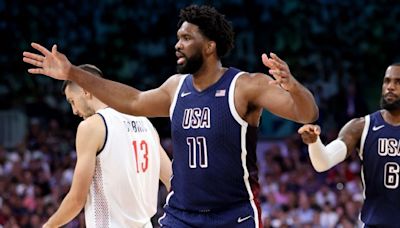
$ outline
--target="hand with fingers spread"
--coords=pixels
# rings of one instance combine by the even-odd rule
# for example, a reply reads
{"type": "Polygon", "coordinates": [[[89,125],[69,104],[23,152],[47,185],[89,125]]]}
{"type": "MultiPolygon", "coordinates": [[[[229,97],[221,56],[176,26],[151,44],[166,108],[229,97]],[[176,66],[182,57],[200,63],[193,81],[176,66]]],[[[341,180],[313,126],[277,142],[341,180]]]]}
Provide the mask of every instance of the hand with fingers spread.
{"type": "Polygon", "coordinates": [[[317,125],[307,124],[299,128],[298,132],[301,136],[304,143],[306,144],[310,144],[316,142],[318,137],[319,136],[321,132],[321,128],[317,125]]]}
{"type": "Polygon", "coordinates": [[[27,71],[32,74],[42,74],[56,79],[63,80],[68,80],[68,73],[72,65],[71,64],[65,55],[57,51],[57,45],[53,45],[51,52],[47,49],[39,44],[35,43],[31,43],[31,46],[35,49],[39,51],[42,55],[29,52],[23,52],[23,61],[38,68],[31,68],[27,71]]]}
{"type": "Polygon", "coordinates": [[[270,54],[271,58],[269,58],[267,54],[263,54],[262,56],[262,60],[265,66],[269,67],[270,68],[269,72],[275,79],[276,80],[270,82],[270,84],[274,84],[279,85],[284,89],[288,91],[290,91],[294,86],[296,82],[296,81],[292,75],[288,66],[286,62],[282,60],[275,54],[271,52],[270,54]]]}

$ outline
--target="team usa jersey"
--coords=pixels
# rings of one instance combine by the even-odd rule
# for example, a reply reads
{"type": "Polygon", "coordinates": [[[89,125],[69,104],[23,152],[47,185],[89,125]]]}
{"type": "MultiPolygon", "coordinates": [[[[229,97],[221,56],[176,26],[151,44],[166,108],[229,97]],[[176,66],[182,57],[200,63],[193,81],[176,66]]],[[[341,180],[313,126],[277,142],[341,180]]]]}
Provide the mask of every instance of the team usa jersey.
{"type": "Polygon", "coordinates": [[[234,105],[235,82],[244,73],[234,68],[229,68],[217,82],[201,92],[197,91],[193,86],[193,75],[183,75],[180,81],[173,101],[170,110],[173,145],[173,167],[172,190],[167,198],[167,205],[181,210],[197,212],[209,212],[226,209],[244,202],[250,202],[256,216],[260,215],[257,211],[258,204],[257,202],[259,189],[258,178],[258,170],[256,164],[256,153],[257,127],[252,127],[239,116],[234,105]]]}
{"type": "Polygon", "coordinates": [[[360,152],[359,154],[362,162],[362,170],[361,175],[364,188],[364,202],[361,214],[361,219],[367,226],[388,227],[399,227],[399,222],[398,217],[400,214],[400,188],[399,184],[400,166],[400,126],[392,126],[383,119],[380,110],[365,117],[365,124],[361,139],[360,152]]]}
{"type": "Polygon", "coordinates": [[[106,137],[103,149],[99,151],[96,160],[95,172],[85,207],[85,219],[87,227],[152,227],[150,220],[152,216],[156,213],[160,170],[159,142],[157,137],[155,137],[155,130],[149,120],[143,117],[136,117],[120,113],[110,108],[106,108],[96,112],[103,118],[106,128],[106,137]]]}

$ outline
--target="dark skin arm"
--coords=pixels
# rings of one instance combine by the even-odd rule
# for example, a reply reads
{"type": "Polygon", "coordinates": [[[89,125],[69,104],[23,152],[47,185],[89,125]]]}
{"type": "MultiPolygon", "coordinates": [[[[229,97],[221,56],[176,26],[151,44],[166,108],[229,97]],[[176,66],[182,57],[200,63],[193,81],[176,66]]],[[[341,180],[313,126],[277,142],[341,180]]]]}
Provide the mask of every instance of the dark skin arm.
{"type": "Polygon", "coordinates": [[[257,126],[263,108],[278,116],[300,123],[309,123],[315,121],[318,117],[318,108],[311,92],[298,82],[291,73],[287,64],[272,52],[270,59],[264,54],[262,59],[264,64],[270,68],[269,72],[274,78],[262,73],[258,73],[246,74],[238,78],[235,95],[235,106],[240,116],[253,126],[257,126]]]}
{"type": "MultiPolygon", "coordinates": [[[[337,138],[341,140],[346,144],[347,148],[347,157],[350,156],[353,151],[357,148],[360,143],[365,122],[365,117],[355,118],[346,123],[341,129],[337,138]]],[[[314,143],[317,139],[321,132],[320,126],[316,125],[306,124],[299,129],[298,132],[301,136],[304,143],[309,144],[314,143]]]]}
{"type": "MultiPolygon", "coordinates": [[[[169,116],[169,109],[181,76],[175,75],[169,78],[164,84],[157,88],[143,92],[126,85],[97,77],[86,71],[82,70],[71,64],[64,54],[57,51],[57,46],[54,45],[51,52],[39,44],[32,43],[32,47],[39,51],[41,55],[29,52],[23,52],[23,61],[37,67],[27,70],[33,74],[42,74],[60,80],[70,80],[75,82],[105,103],[121,112],[136,115],[152,117],[164,117],[169,116]]],[[[269,73],[273,76],[275,81],[263,74],[256,74],[240,78],[246,78],[238,80],[238,95],[235,95],[235,104],[240,116],[253,125],[258,125],[258,120],[260,116],[262,108],[266,109],[281,117],[301,123],[308,123],[314,121],[318,118],[318,109],[314,99],[310,92],[298,82],[294,79],[286,63],[273,53],[271,53],[271,58],[264,54],[262,58],[264,65],[270,68],[269,73]],[[239,110],[243,103],[245,109],[239,110]],[[251,106],[257,107],[255,109],[249,110],[251,106]]]]}
{"type": "Polygon", "coordinates": [[[108,105],[123,113],[131,114],[139,116],[160,117],[164,117],[169,116],[169,109],[173,95],[179,80],[179,76],[172,76],[158,88],[142,92],[132,87],[113,81],[98,77],[71,64],[65,55],[57,51],[57,47],[55,44],[51,51],[36,43],[32,43],[32,47],[40,52],[42,55],[29,52],[23,52],[23,61],[37,67],[29,69],[28,72],[34,74],[42,74],[60,80],[69,80],[73,81],[108,105]]]}

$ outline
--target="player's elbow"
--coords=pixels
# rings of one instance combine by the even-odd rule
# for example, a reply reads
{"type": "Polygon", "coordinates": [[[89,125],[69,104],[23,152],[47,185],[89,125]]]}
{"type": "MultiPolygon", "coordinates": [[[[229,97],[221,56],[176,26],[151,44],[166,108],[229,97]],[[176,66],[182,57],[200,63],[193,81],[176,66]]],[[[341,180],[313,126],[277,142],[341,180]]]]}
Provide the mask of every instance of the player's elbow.
{"type": "Polygon", "coordinates": [[[71,193],[70,191],[69,197],[72,204],[74,208],[78,208],[81,209],[85,205],[87,197],[88,196],[80,193],[71,193]]]}
{"type": "Polygon", "coordinates": [[[320,161],[322,160],[316,161],[314,160],[316,159],[311,159],[311,163],[315,171],[318,171],[316,172],[320,173],[324,172],[328,170],[332,167],[333,167],[333,165],[328,163],[329,162],[320,161]]]}
{"type": "Polygon", "coordinates": [[[319,117],[319,110],[317,106],[315,106],[311,115],[309,116],[311,117],[309,123],[317,121],[319,117]]]}
{"type": "Polygon", "coordinates": [[[314,166],[315,172],[316,170],[319,174],[320,173],[324,172],[328,170],[327,168],[317,167],[314,166]]]}
{"type": "Polygon", "coordinates": [[[302,124],[306,124],[314,122],[318,120],[319,116],[319,110],[317,106],[314,106],[304,117],[301,122],[302,124]]]}

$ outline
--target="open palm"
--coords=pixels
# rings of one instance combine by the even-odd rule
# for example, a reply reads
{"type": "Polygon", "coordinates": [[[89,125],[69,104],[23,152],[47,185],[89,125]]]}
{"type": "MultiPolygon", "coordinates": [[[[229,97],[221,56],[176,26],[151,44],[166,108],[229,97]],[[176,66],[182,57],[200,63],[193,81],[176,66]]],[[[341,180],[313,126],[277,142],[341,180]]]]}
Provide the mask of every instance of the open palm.
{"type": "Polygon", "coordinates": [[[36,43],[32,43],[31,46],[35,49],[39,51],[42,55],[29,52],[23,52],[23,61],[38,68],[32,68],[28,69],[28,72],[34,74],[42,74],[56,79],[63,80],[68,80],[68,73],[71,67],[71,64],[65,55],[57,51],[57,46],[53,45],[51,53],[48,49],[36,43]]]}
{"type": "Polygon", "coordinates": [[[273,76],[275,80],[270,82],[272,84],[279,84],[283,89],[287,90],[291,90],[295,81],[286,62],[281,59],[275,54],[274,53],[270,53],[271,58],[270,58],[265,54],[262,55],[262,60],[265,66],[269,67],[270,68],[269,73],[273,76]]]}

